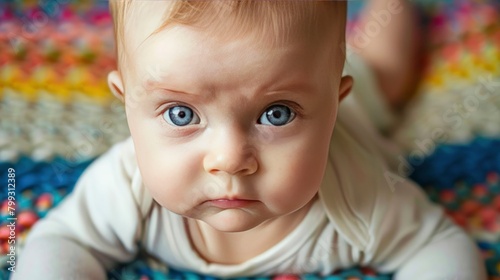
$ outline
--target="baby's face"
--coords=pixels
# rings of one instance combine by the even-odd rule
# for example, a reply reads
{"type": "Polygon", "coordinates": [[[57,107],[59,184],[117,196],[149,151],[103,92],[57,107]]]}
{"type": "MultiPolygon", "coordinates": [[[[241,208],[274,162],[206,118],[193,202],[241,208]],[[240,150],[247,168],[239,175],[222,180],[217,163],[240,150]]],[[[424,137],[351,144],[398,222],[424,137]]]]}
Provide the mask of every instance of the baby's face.
{"type": "Polygon", "coordinates": [[[125,75],[125,102],[128,121],[144,183],[158,203],[177,214],[204,221],[219,231],[236,232],[248,230],[268,220],[281,217],[301,209],[315,196],[321,183],[327,159],[330,138],[335,124],[340,78],[331,76],[332,65],[328,48],[311,46],[298,41],[283,47],[271,48],[255,44],[251,38],[234,39],[229,42],[221,42],[216,38],[206,39],[202,30],[186,26],[175,26],[157,34],[141,43],[130,43],[137,47],[125,68],[135,70],[125,75]]]}

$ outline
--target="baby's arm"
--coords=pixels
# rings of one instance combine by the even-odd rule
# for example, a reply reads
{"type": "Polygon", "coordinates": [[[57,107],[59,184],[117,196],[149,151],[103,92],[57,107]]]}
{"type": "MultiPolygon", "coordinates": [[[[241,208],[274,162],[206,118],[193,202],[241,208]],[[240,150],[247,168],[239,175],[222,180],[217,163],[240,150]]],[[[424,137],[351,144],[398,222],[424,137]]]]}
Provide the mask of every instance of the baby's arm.
{"type": "Polygon", "coordinates": [[[424,192],[410,181],[401,179],[394,186],[393,195],[379,202],[388,205],[374,212],[371,230],[374,236],[368,251],[373,263],[377,264],[379,269],[390,271],[396,271],[394,280],[401,280],[415,279],[424,280],[481,280],[486,279],[485,266],[477,247],[466,233],[447,218],[441,208],[429,202],[424,192]]]}
{"type": "Polygon", "coordinates": [[[95,256],[76,242],[68,239],[55,236],[47,236],[32,240],[23,252],[19,268],[11,274],[11,279],[17,280],[30,279],[50,280],[53,279],[91,279],[102,280],[107,279],[105,271],[103,267],[95,256]]]}
{"type": "Polygon", "coordinates": [[[485,266],[478,249],[468,235],[446,217],[443,208],[429,201],[423,189],[409,180],[402,178],[391,172],[379,150],[373,144],[378,136],[365,129],[363,123],[349,107],[344,107],[339,113],[330,148],[328,164],[320,191],[320,196],[324,201],[325,209],[331,221],[339,233],[351,246],[352,250],[347,255],[339,246],[340,263],[344,264],[353,262],[363,266],[370,266],[381,272],[395,273],[395,280],[486,280],[485,266]]]}
{"type": "Polygon", "coordinates": [[[130,171],[123,159],[125,147],[124,143],[119,144],[93,163],[82,175],[72,193],[65,198],[60,205],[48,213],[47,217],[35,224],[28,237],[24,248],[20,255],[20,261],[17,271],[11,275],[13,279],[106,279],[105,269],[109,269],[118,262],[127,262],[133,259],[137,252],[137,241],[141,225],[140,212],[130,189],[130,171]]]}
{"type": "Polygon", "coordinates": [[[419,275],[418,279],[426,279],[439,280],[443,279],[458,280],[483,280],[487,279],[485,268],[477,247],[464,232],[449,230],[437,235],[427,244],[414,254],[399,270],[395,275],[395,280],[414,279],[414,275],[419,275]]]}

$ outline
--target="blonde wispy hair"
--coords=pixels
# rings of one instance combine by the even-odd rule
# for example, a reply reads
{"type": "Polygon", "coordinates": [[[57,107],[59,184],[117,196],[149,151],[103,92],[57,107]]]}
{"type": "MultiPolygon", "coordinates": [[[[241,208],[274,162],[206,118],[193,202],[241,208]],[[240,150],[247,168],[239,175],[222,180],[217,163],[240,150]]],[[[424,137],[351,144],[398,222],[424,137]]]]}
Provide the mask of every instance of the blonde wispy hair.
{"type": "MultiPolygon", "coordinates": [[[[340,63],[340,68],[334,73],[340,74],[345,58],[345,30],[347,5],[345,0],[223,0],[166,0],[170,6],[166,11],[162,23],[150,36],[164,29],[170,25],[178,24],[183,25],[205,27],[208,36],[217,36],[221,40],[234,38],[240,36],[252,36],[261,44],[268,44],[272,46],[281,46],[300,36],[302,41],[312,44],[319,44],[323,41],[332,43],[332,49],[335,53],[335,60],[340,63]]],[[[124,37],[124,26],[130,11],[134,9],[134,4],[138,2],[155,1],[160,0],[109,0],[109,6],[113,19],[118,61],[118,68],[123,63],[125,50],[124,37]]]]}

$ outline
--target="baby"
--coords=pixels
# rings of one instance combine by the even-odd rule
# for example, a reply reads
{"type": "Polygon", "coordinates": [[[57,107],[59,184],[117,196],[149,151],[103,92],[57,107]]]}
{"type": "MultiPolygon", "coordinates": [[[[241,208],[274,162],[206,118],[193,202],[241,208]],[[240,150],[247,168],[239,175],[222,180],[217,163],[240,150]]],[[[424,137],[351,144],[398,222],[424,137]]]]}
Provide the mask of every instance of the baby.
{"type": "Polygon", "coordinates": [[[395,279],[458,279],[477,280],[486,279],[484,266],[475,246],[465,233],[446,218],[441,208],[429,202],[418,186],[392,174],[387,159],[391,157],[369,121],[378,117],[364,112],[358,102],[365,95],[383,104],[374,76],[355,53],[345,69],[358,80],[354,87],[350,76],[344,74],[346,1],[136,1],[112,0],[110,4],[114,19],[118,54],[118,70],[108,74],[111,91],[124,102],[131,138],[115,146],[91,165],[81,177],[72,193],[31,230],[14,279],[106,279],[105,270],[119,263],[133,260],[140,251],[174,268],[220,277],[264,276],[285,273],[328,275],[339,269],[357,265],[370,266],[381,272],[395,272],[395,279]],[[352,87],[355,95],[346,98],[352,87]]]}

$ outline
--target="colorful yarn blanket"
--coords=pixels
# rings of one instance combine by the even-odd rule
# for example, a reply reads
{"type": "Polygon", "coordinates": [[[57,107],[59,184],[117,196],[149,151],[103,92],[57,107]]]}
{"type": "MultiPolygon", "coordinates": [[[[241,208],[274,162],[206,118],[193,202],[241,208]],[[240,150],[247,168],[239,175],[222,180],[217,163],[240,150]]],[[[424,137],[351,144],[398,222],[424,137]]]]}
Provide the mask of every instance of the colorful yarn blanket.
{"type": "MultiPolygon", "coordinates": [[[[129,135],[122,105],[113,99],[107,88],[105,76],[115,65],[113,34],[106,1],[20,1],[8,0],[0,2],[0,184],[5,185],[15,175],[15,209],[9,208],[9,194],[6,187],[0,194],[0,247],[1,265],[0,279],[9,279],[9,239],[11,232],[7,224],[13,212],[17,219],[15,235],[18,242],[16,258],[21,254],[23,242],[31,227],[70,192],[81,173],[92,161],[112,145],[129,135]]],[[[473,237],[481,250],[491,280],[500,280],[500,39],[499,2],[495,0],[468,0],[442,1],[415,1],[422,13],[422,27],[425,31],[426,53],[422,80],[415,97],[393,137],[406,149],[406,157],[401,161],[405,174],[420,184],[432,200],[443,205],[450,217],[473,237]]],[[[215,279],[185,271],[168,270],[165,265],[140,256],[135,260],[108,272],[108,279],[215,279]]],[[[339,271],[325,279],[345,279],[391,279],[391,275],[382,275],[369,268],[355,268],[339,271]]],[[[277,275],[253,279],[321,279],[316,275],[277,275]]],[[[351,19],[355,18],[361,2],[350,1],[351,19]]]]}

